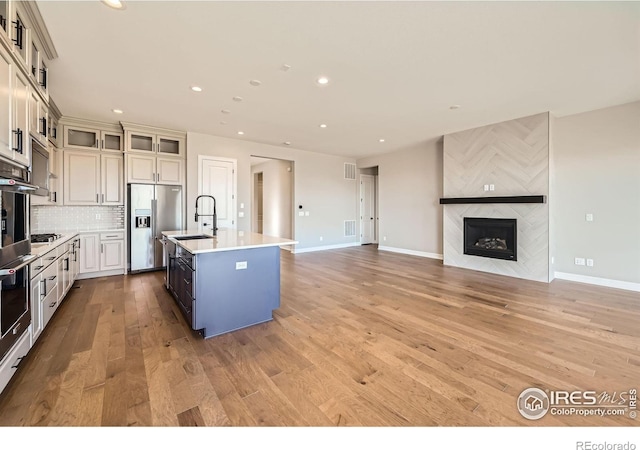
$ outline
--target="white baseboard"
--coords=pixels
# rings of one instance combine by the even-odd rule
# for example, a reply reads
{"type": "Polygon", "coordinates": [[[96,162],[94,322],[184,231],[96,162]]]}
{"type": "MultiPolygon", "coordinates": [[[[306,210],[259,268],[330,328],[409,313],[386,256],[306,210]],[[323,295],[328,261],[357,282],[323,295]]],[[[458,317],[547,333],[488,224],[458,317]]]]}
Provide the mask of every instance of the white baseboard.
{"type": "Polygon", "coordinates": [[[640,283],[627,282],[623,281],[588,276],[561,272],[555,272],[555,278],[559,279],[596,285],[621,289],[640,292],[640,283]]]}
{"type": "Polygon", "coordinates": [[[122,269],[116,269],[118,270],[113,270],[97,272],[85,273],[78,274],[77,280],[88,279],[102,277],[118,275],[126,275],[125,271],[122,269]]]}
{"type": "Polygon", "coordinates": [[[331,245],[315,247],[303,248],[301,249],[296,248],[291,252],[295,254],[311,252],[328,250],[345,248],[357,246],[361,245],[357,242],[351,242],[353,243],[339,244],[331,245]]]}
{"type": "Polygon", "coordinates": [[[434,259],[443,260],[443,254],[438,254],[413,250],[398,248],[382,246],[378,246],[378,250],[387,251],[397,253],[405,254],[415,256],[424,257],[434,259]]]}

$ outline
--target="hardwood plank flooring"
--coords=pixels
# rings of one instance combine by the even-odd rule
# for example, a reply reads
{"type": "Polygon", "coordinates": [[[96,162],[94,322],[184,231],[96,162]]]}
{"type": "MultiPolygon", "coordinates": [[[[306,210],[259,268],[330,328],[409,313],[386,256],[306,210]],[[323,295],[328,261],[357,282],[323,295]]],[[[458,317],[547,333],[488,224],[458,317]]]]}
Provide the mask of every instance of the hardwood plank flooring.
{"type": "Polygon", "coordinates": [[[548,390],[590,390],[612,394],[640,388],[640,293],[560,281],[545,284],[443,266],[439,261],[378,251],[374,246],[294,255],[282,251],[281,305],[270,322],[205,340],[188,328],[172,298],[163,287],[163,272],[78,280],[0,398],[0,426],[496,426],[638,426],[628,415],[615,417],[547,416],[537,422],[525,420],[516,409],[517,396],[528,386],[548,390]]]}

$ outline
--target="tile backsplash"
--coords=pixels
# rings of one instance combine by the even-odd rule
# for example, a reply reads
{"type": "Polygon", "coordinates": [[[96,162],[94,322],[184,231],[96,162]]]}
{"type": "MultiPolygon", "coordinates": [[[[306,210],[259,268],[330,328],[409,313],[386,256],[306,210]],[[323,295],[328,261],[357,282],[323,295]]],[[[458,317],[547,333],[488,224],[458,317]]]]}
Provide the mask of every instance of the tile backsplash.
{"type": "Polygon", "coordinates": [[[31,233],[42,233],[78,231],[86,231],[108,229],[125,229],[125,213],[124,206],[31,206],[31,233]]]}

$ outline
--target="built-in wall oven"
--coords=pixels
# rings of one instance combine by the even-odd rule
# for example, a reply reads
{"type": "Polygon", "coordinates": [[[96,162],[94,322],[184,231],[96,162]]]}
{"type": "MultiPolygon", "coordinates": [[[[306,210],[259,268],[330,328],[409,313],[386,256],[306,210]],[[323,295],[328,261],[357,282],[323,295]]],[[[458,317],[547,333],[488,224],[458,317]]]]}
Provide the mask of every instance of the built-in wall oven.
{"type": "Polygon", "coordinates": [[[0,281],[0,361],[28,328],[31,321],[29,298],[29,263],[36,258],[30,254],[31,248],[29,233],[29,195],[36,187],[28,183],[29,175],[28,169],[0,160],[0,208],[1,212],[0,281]]]}

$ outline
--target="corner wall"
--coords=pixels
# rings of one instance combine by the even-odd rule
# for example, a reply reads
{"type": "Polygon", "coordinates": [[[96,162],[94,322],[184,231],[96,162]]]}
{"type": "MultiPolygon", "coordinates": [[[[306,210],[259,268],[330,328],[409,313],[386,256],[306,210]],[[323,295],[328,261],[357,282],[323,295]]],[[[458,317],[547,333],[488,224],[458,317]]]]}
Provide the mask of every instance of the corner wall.
{"type": "Polygon", "coordinates": [[[640,101],[579,114],[556,118],[553,139],[555,154],[555,205],[553,212],[556,219],[556,235],[557,241],[556,270],[562,273],[564,279],[569,274],[630,283],[640,283],[640,101]],[[574,257],[594,259],[593,267],[574,265],[574,257]],[[586,213],[593,214],[593,222],[586,222],[586,213]]]}
{"type": "Polygon", "coordinates": [[[378,239],[380,248],[441,259],[442,255],[442,208],[438,201],[442,194],[442,138],[422,143],[411,148],[395,152],[363,158],[357,161],[358,168],[378,167],[378,188],[379,224],[378,239]]]}

